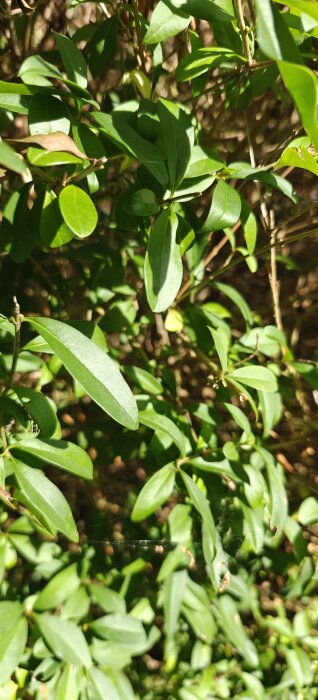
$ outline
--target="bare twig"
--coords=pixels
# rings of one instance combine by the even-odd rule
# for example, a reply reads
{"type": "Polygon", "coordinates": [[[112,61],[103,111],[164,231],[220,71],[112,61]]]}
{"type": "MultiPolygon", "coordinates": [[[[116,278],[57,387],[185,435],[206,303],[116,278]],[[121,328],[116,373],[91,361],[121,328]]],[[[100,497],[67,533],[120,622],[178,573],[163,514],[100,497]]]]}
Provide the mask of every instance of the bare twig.
{"type": "Polygon", "coordinates": [[[133,0],[133,10],[134,14],[135,26],[136,37],[138,49],[138,55],[143,72],[146,73],[146,69],[144,51],[142,40],[141,28],[139,16],[139,11],[138,0],[133,0]]]}
{"type": "Polygon", "coordinates": [[[13,354],[11,368],[5,385],[2,394],[2,396],[6,395],[10,389],[12,385],[13,379],[15,373],[18,360],[19,353],[20,347],[20,331],[21,325],[20,306],[17,301],[17,297],[13,297],[14,308],[13,313],[13,321],[15,328],[15,333],[13,347],[13,354]]]}

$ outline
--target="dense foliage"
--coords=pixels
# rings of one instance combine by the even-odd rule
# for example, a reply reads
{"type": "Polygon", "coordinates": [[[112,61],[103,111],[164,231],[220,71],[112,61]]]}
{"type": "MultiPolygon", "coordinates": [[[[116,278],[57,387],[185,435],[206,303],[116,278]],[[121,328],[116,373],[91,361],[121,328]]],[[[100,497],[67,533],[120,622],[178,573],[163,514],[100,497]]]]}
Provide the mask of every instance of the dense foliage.
{"type": "Polygon", "coordinates": [[[55,0],[1,2],[0,163],[2,214],[1,226],[0,407],[1,433],[0,482],[0,699],[101,700],[212,700],[222,698],[310,700],[318,697],[317,579],[318,521],[315,432],[318,379],[313,321],[317,307],[316,222],[318,158],[317,75],[318,4],[312,0],[144,0],[95,2],[55,0]]]}

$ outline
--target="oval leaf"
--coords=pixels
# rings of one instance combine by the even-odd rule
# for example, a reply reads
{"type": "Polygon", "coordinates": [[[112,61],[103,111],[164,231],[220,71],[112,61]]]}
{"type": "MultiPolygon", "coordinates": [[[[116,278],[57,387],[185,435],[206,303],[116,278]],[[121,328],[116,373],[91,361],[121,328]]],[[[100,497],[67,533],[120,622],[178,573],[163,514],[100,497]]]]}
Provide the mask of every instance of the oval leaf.
{"type": "Polygon", "coordinates": [[[73,233],[82,238],[89,236],[93,232],[96,227],[98,219],[98,215],[95,207],[89,196],[80,188],[74,185],[68,185],[59,193],[59,204],[62,215],[66,225],[70,228],[73,233]]]}

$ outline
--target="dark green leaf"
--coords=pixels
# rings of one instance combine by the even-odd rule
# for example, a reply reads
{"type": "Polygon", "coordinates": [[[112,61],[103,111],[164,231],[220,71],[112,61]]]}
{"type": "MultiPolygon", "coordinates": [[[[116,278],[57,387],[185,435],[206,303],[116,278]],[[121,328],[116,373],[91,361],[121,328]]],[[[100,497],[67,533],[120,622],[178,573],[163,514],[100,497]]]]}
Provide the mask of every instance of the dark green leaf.
{"type": "Polygon", "coordinates": [[[64,104],[60,100],[53,96],[40,94],[35,94],[30,101],[28,117],[30,132],[31,135],[44,134],[50,134],[54,132],[62,132],[68,135],[70,128],[70,121],[67,109],[64,104]]]}
{"type": "Polygon", "coordinates": [[[56,429],[57,425],[57,420],[56,413],[49,399],[43,394],[28,387],[21,387],[15,387],[15,392],[28,413],[37,424],[41,433],[41,437],[48,438],[52,436],[56,429]]]}
{"type": "Polygon", "coordinates": [[[106,134],[109,138],[112,141],[126,153],[139,160],[163,187],[166,187],[168,183],[168,177],[166,167],[161,152],[156,146],[143,138],[120,116],[120,112],[110,115],[93,111],[92,115],[102,132],[106,134]]]}
{"type": "Polygon", "coordinates": [[[191,121],[191,116],[188,114],[179,106],[170,101],[161,99],[158,103],[158,113],[160,121],[161,135],[161,139],[166,151],[166,157],[168,168],[169,180],[172,193],[178,188],[183,179],[190,159],[191,151],[194,141],[194,130],[191,121]]]}
{"type": "Polygon", "coordinates": [[[107,70],[110,62],[116,52],[118,40],[118,18],[116,13],[113,16],[107,19],[97,26],[96,30],[88,43],[86,52],[88,65],[93,77],[103,76],[107,70]]]}
{"type": "Polygon", "coordinates": [[[176,239],[178,224],[178,219],[176,214],[170,209],[166,209],[160,214],[153,227],[150,234],[145,262],[145,282],[147,297],[150,306],[153,311],[159,313],[165,311],[173,302],[181,286],[183,274],[183,268],[179,248],[176,239]]]}
{"type": "Polygon", "coordinates": [[[130,214],[134,216],[151,216],[159,212],[160,208],[155,193],[151,190],[145,188],[138,190],[127,199],[124,204],[124,209],[130,214]]]}
{"type": "Polygon", "coordinates": [[[82,87],[87,88],[87,73],[85,61],[82,53],[71,39],[64,35],[56,32],[53,32],[56,42],[64,64],[67,76],[70,80],[82,87]]]}

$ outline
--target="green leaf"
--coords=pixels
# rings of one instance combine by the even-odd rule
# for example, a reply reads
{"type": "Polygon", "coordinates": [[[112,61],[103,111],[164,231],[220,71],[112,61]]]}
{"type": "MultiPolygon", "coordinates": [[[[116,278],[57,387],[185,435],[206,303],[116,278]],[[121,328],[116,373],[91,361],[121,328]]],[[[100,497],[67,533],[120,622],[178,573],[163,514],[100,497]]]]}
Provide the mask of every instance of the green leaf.
{"type": "Polygon", "coordinates": [[[229,337],[222,327],[215,329],[208,327],[213,339],[216,351],[220,360],[221,366],[224,373],[227,369],[228,363],[229,341],[229,337]]]}
{"type": "Polygon", "coordinates": [[[135,430],[138,426],[138,415],[136,402],[128,386],[114,363],[105,352],[76,329],[64,323],[48,318],[37,318],[27,317],[27,321],[44,339],[63,363],[66,368],[74,378],[78,380],[88,394],[106,413],[126,427],[135,430]]]}
{"type": "Polygon", "coordinates": [[[232,0],[168,0],[171,7],[178,9],[180,9],[199,19],[203,19],[209,21],[231,21],[235,18],[232,0]]]}
{"type": "Polygon", "coordinates": [[[101,131],[106,134],[111,141],[129,155],[139,160],[163,187],[166,188],[168,181],[168,177],[166,168],[162,154],[157,146],[143,138],[128,124],[125,121],[119,112],[113,112],[111,115],[93,111],[92,116],[97,123],[101,131]]]}
{"type": "Polygon", "coordinates": [[[264,511],[263,507],[256,507],[255,505],[251,508],[241,502],[240,506],[242,511],[244,520],[243,524],[244,534],[248,539],[250,545],[254,552],[258,554],[263,550],[264,544],[264,511]]]}
{"type": "Polygon", "coordinates": [[[35,619],[41,633],[45,641],[52,650],[56,657],[77,667],[82,666],[88,667],[92,665],[92,660],[86,640],[80,628],[72,622],[62,619],[59,617],[45,613],[35,615],[35,619]]]}
{"type": "Polygon", "coordinates": [[[318,149],[318,131],[317,112],[318,90],[318,81],[316,76],[308,67],[280,61],[278,65],[280,72],[286,87],[289,91],[298,110],[302,124],[309,135],[316,149],[318,149]]]}
{"type": "Polygon", "coordinates": [[[95,206],[87,193],[80,188],[74,185],[69,185],[62,189],[59,195],[59,206],[65,223],[74,234],[81,238],[84,238],[92,234],[96,227],[98,220],[98,215],[95,206]]]}
{"type": "Polygon", "coordinates": [[[187,463],[200,470],[217,474],[221,476],[224,474],[234,481],[240,483],[242,480],[247,478],[243,471],[244,470],[240,470],[234,471],[228,459],[218,460],[213,461],[213,460],[206,459],[200,456],[187,460],[187,463]]]}
{"type": "Polygon", "coordinates": [[[115,14],[98,25],[94,33],[87,46],[86,52],[88,65],[93,77],[94,78],[105,75],[105,73],[116,51],[118,43],[118,19],[117,14],[115,14]]]}
{"type": "Polygon", "coordinates": [[[80,586],[80,579],[77,572],[77,564],[75,563],[65,568],[54,576],[38,595],[34,604],[34,609],[37,611],[42,611],[56,608],[66,601],[80,586]]]}
{"type": "Polygon", "coordinates": [[[195,145],[191,151],[191,157],[185,174],[185,178],[197,178],[217,172],[225,167],[225,162],[211,149],[203,148],[199,145],[195,145]]]}
{"type": "Polygon", "coordinates": [[[313,678],[313,670],[310,656],[300,647],[295,646],[293,649],[286,649],[285,654],[286,654],[286,658],[290,672],[294,680],[296,688],[300,691],[302,688],[306,687],[310,688],[312,686],[313,678]]]}
{"type": "Polygon", "coordinates": [[[87,86],[87,71],[85,61],[82,53],[71,39],[64,35],[53,31],[54,36],[66,70],[67,78],[85,89],[87,86]]]}
{"type": "Polygon", "coordinates": [[[233,226],[239,219],[241,211],[241,199],[239,194],[229,185],[220,179],[214,190],[210,210],[204,223],[200,230],[201,233],[210,233],[211,231],[220,230],[233,226]]]}
{"type": "Polygon", "coordinates": [[[24,160],[7,144],[0,140],[0,165],[7,169],[11,170],[19,174],[27,172],[27,166],[24,160]]]}
{"type": "Polygon", "coordinates": [[[257,36],[258,42],[264,54],[273,60],[280,61],[289,61],[295,63],[301,63],[302,61],[300,54],[292,36],[281,14],[277,9],[269,0],[255,0],[257,12],[257,36]]]}
{"type": "Polygon", "coordinates": [[[318,8],[316,0],[285,0],[275,0],[273,1],[283,5],[287,5],[290,9],[298,15],[301,14],[305,14],[311,17],[318,22],[318,8]]]}
{"type": "Polygon", "coordinates": [[[50,167],[55,165],[68,164],[77,164],[82,162],[82,159],[79,158],[71,153],[64,152],[62,151],[52,152],[48,150],[44,150],[41,148],[30,147],[27,151],[27,158],[29,163],[36,166],[41,167],[50,167]]]}
{"type": "Polygon", "coordinates": [[[177,446],[180,451],[181,455],[184,455],[186,451],[186,443],[185,436],[173,421],[168,417],[158,413],[153,408],[148,408],[139,412],[139,417],[140,423],[156,431],[160,431],[168,435],[177,446]]]}
{"type": "Polygon", "coordinates": [[[57,425],[57,420],[56,413],[49,399],[43,394],[28,387],[19,386],[14,389],[16,394],[23,405],[27,412],[38,425],[42,438],[50,438],[55,432],[57,425]]]}
{"type": "Polygon", "coordinates": [[[160,121],[161,135],[161,139],[166,151],[166,158],[168,166],[169,181],[172,193],[176,190],[183,180],[190,159],[191,151],[194,141],[194,130],[191,121],[191,116],[184,111],[180,106],[168,100],[160,99],[158,103],[158,114],[160,121]]]}
{"type": "Polygon", "coordinates": [[[47,189],[45,194],[40,222],[40,234],[42,242],[48,246],[54,248],[59,247],[66,244],[73,239],[74,235],[73,231],[67,226],[62,217],[57,198],[52,189],[47,189]]]}
{"type": "Polygon", "coordinates": [[[166,3],[161,0],[159,0],[153,11],[149,28],[143,38],[144,43],[149,44],[158,43],[165,40],[170,37],[175,36],[187,28],[191,21],[191,17],[177,9],[172,11],[166,3]]]}
{"type": "Polygon", "coordinates": [[[261,456],[266,466],[270,493],[270,510],[271,526],[276,528],[279,533],[283,530],[288,516],[288,505],[284,482],[284,474],[281,466],[274,458],[272,454],[262,447],[258,447],[257,451],[261,456]]]}
{"type": "Polygon", "coordinates": [[[141,621],[129,615],[125,615],[116,613],[101,617],[95,621],[91,622],[89,626],[94,633],[103,638],[117,643],[123,647],[123,650],[127,646],[132,653],[137,654],[146,646],[147,640],[146,633],[141,621]],[[123,629],[125,633],[123,636],[123,629]]]}
{"type": "Polygon", "coordinates": [[[176,239],[178,224],[178,219],[176,214],[170,209],[165,209],[159,216],[152,229],[150,234],[145,261],[145,284],[148,302],[151,308],[154,312],[160,313],[166,310],[173,302],[181,286],[183,274],[183,268],[179,248],[176,239]]]}
{"type": "Polygon", "coordinates": [[[307,526],[318,522],[318,500],[313,497],[308,497],[302,502],[300,507],[298,511],[298,521],[303,525],[307,526]]]}
{"type": "Polygon", "coordinates": [[[2,687],[9,679],[18,666],[26,645],[28,634],[28,628],[27,621],[24,617],[16,621],[11,621],[10,629],[6,633],[1,635],[0,644],[0,683],[2,687]]]}
{"type": "Polygon", "coordinates": [[[122,595],[116,591],[112,589],[107,587],[101,583],[102,584],[94,584],[90,585],[89,590],[90,594],[94,601],[101,607],[104,612],[111,613],[115,613],[126,614],[126,606],[125,601],[122,595]]]}
{"type": "Polygon", "coordinates": [[[282,416],[282,399],[280,393],[276,392],[269,394],[270,393],[259,392],[259,396],[260,408],[262,414],[263,428],[263,437],[268,437],[273,426],[277,424],[280,420],[282,416]]]}
{"type": "Polygon", "coordinates": [[[42,94],[35,94],[30,101],[28,116],[30,134],[34,136],[38,134],[50,134],[56,132],[62,132],[68,135],[70,128],[70,121],[67,109],[63,102],[54,96],[42,94]]]}
{"type": "Polygon", "coordinates": [[[78,675],[78,670],[73,666],[67,663],[64,667],[58,681],[55,698],[57,700],[78,700],[80,689],[80,683],[78,675]]]}
{"type": "Polygon", "coordinates": [[[12,450],[17,452],[25,461],[28,461],[28,455],[32,455],[36,457],[40,460],[54,465],[64,470],[86,479],[92,479],[93,475],[93,464],[88,454],[79,446],[63,440],[47,439],[47,440],[35,438],[31,439],[20,440],[16,446],[12,446],[12,450]]]}
{"type": "Polygon", "coordinates": [[[243,656],[248,666],[255,668],[258,666],[259,660],[256,647],[246,634],[240,618],[236,604],[230,596],[226,595],[222,595],[217,602],[216,606],[219,622],[228,640],[236,647],[239,654],[243,656]]]}
{"type": "Polygon", "coordinates": [[[175,470],[175,465],[171,463],[158,470],[145,484],[139,494],[135,503],[131,516],[132,521],[136,522],[146,518],[157,509],[168,499],[172,492],[174,487],[176,471],[175,470]]]}
{"type": "Polygon", "coordinates": [[[7,422],[8,422],[13,418],[24,427],[28,427],[29,416],[21,405],[12,399],[3,395],[0,399],[0,411],[7,422]]]}
{"type": "Polygon", "coordinates": [[[179,616],[183,600],[185,588],[187,584],[188,574],[186,570],[180,570],[182,571],[175,572],[171,574],[165,579],[163,589],[163,599],[164,619],[166,635],[169,637],[173,637],[177,631],[179,616]]]}
{"type": "Polygon", "coordinates": [[[216,531],[213,516],[207,498],[192,478],[188,474],[181,470],[181,476],[183,480],[190,499],[201,518],[206,528],[210,543],[212,558],[215,553],[217,540],[216,531]]]}
{"type": "Polygon", "coordinates": [[[213,286],[227,296],[237,307],[241,313],[247,324],[253,325],[253,318],[251,310],[247,303],[241,294],[233,287],[229,285],[222,283],[218,282],[214,282],[213,286]]]}
{"type": "Polygon", "coordinates": [[[94,667],[88,670],[88,677],[90,681],[91,686],[93,690],[93,696],[89,695],[96,700],[106,700],[106,698],[113,700],[121,700],[116,688],[112,681],[108,678],[104,672],[94,667]]]}
{"type": "Polygon", "coordinates": [[[255,365],[245,365],[232,370],[227,375],[229,379],[233,378],[240,383],[265,392],[273,392],[277,391],[277,381],[275,375],[268,368],[255,365]]]}
{"type": "Polygon", "coordinates": [[[253,255],[257,239],[257,232],[258,228],[256,216],[252,211],[245,200],[241,197],[242,208],[240,216],[244,234],[244,237],[248,251],[249,255],[253,255]]]}
{"type": "Polygon", "coordinates": [[[124,204],[124,208],[127,212],[129,214],[133,216],[140,216],[142,217],[147,216],[151,216],[159,212],[160,208],[155,193],[151,190],[145,188],[135,191],[130,197],[128,197],[124,204]]]}
{"type": "Polygon", "coordinates": [[[231,177],[248,181],[253,180],[262,182],[272,188],[278,189],[280,191],[295,203],[297,203],[298,199],[293,186],[289,181],[273,172],[258,168],[254,168],[248,164],[241,162],[233,162],[227,168],[231,177]]]}
{"type": "Polygon", "coordinates": [[[177,67],[175,74],[176,80],[180,82],[183,82],[194,79],[206,73],[213,68],[215,68],[221,64],[236,59],[243,63],[245,59],[243,57],[239,57],[231,50],[223,47],[213,46],[214,47],[200,48],[195,50],[181,60],[177,67]]]}
{"type": "Polygon", "coordinates": [[[78,535],[76,526],[69,506],[65,498],[61,492],[40,470],[29,467],[19,461],[11,459],[14,473],[22,493],[28,501],[28,507],[39,519],[43,518],[54,528],[62,533],[72,541],[78,542],[78,535]]]}
{"type": "Polygon", "coordinates": [[[51,77],[59,80],[63,78],[61,72],[52,64],[47,61],[40,55],[33,55],[25,59],[19,68],[18,75],[26,83],[30,82],[31,85],[47,85],[48,81],[42,82],[37,82],[36,78],[51,77]]]}
{"type": "Polygon", "coordinates": [[[156,378],[148,371],[136,366],[126,366],[124,369],[125,374],[133,381],[139,385],[143,391],[149,394],[154,395],[160,395],[164,392],[163,386],[160,380],[156,378]]]}
{"type": "Polygon", "coordinates": [[[32,94],[29,88],[22,84],[7,82],[0,80],[0,109],[21,114],[27,114],[30,98],[32,94]]]}
{"type": "MultiPolygon", "coordinates": [[[[287,167],[294,167],[307,170],[315,175],[318,175],[318,166],[317,159],[312,154],[307,146],[302,146],[300,142],[297,146],[292,144],[283,151],[283,152],[275,166],[276,168],[287,167]]],[[[303,140],[309,140],[306,136],[303,140]]]]}
{"type": "Polygon", "coordinates": [[[224,406],[228,411],[231,415],[234,420],[241,429],[245,432],[246,436],[249,436],[251,433],[251,426],[249,421],[243,412],[240,408],[232,404],[224,402],[224,406]]]}

